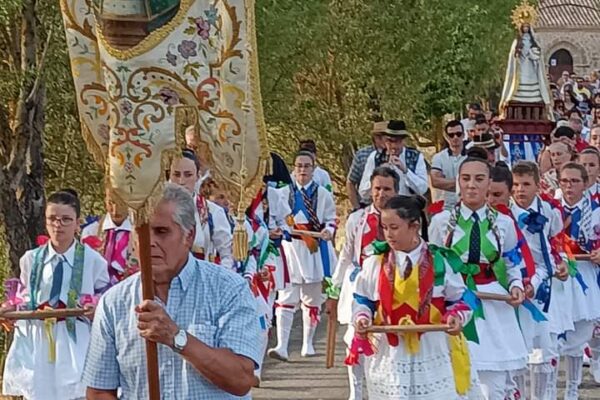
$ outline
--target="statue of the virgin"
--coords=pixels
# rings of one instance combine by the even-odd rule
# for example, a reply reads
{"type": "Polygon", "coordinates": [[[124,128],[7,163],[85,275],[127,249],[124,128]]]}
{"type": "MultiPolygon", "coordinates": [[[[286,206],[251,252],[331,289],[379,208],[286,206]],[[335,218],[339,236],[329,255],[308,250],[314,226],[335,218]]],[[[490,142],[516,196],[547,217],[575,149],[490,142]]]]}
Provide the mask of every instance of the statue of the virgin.
{"type": "Polygon", "coordinates": [[[546,77],[544,62],[540,45],[536,42],[534,31],[532,26],[536,18],[536,10],[525,1],[514,10],[512,18],[515,26],[518,30],[518,36],[513,42],[509,56],[500,109],[504,112],[509,102],[534,103],[542,103],[549,107],[551,106],[551,96],[546,77]]]}

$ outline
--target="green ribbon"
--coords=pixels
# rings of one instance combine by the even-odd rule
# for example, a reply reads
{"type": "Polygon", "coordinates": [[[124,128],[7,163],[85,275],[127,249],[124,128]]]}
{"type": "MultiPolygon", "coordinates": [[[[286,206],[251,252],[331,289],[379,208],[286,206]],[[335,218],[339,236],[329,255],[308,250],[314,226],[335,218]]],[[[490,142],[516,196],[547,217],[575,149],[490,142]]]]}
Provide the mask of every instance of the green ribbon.
{"type": "Polygon", "coordinates": [[[325,277],[324,284],[325,288],[325,293],[329,299],[339,300],[339,298],[341,291],[341,287],[336,286],[333,282],[331,277],[325,277]]]}
{"type": "MultiPolygon", "coordinates": [[[[75,246],[74,263],[71,277],[69,290],[67,296],[67,308],[77,308],[82,286],[82,280],[84,264],[84,259],[85,247],[78,241],[75,246]]],[[[45,259],[48,253],[48,249],[49,243],[36,250],[34,257],[34,263],[32,267],[30,278],[30,306],[31,310],[35,310],[38,306],[36,301],[41,279],[41,274],[45,259]]],[[[67,317],[65,321],[69,336],[76,342],[76,330],[75,325],[76,317],[67,317]]]]}
{"type": "Polygon", "coordinates": [[[373,249],[373,255],[381,255],[386,253],[390,251],[390,247],[388,243],[385,241],[379,241],[377,240],[373,242],[372,241],[371,245],[373,249]]]}
{"type": "Polygon", "coordinates": [[[567,262],[569,276],[573,278],[577,275],[578,271],[577,266],[577,264],[575,260],[568,259],[567,262]]]}
{"type": "MultiPolygon", "coordinates": [[[[499,284],[508,291],[508,278],[506,270],[506,265],[502,257],[499,257],[498,250],[489,239],[487,234],[491,230],[489,217],[479,223],[481,235],[481,240],[480,245],[481,251],[488,262],[495,260],[492,266],[492,270],[499,284]]],[[[474,222],[470,218],[466,221],[461,214],[456,224],[464,231],[465,235],[452,247],[458,255],[468,253],[470,242],[470,235],[474,222]]],[[[481,272],[479,264],[465,264],[465,268],[459,271],[461,273],[467,276],[466,283],[470,290],[477,290],[472,276],[481,272]]]]}

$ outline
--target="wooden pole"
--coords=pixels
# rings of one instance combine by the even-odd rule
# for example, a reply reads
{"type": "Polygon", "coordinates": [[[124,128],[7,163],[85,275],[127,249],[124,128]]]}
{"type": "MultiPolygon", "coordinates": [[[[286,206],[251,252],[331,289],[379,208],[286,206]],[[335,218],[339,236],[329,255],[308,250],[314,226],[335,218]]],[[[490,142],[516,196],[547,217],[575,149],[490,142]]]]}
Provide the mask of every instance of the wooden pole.
{"type": "MultiPolygon", "coordinates": [[[[136,231],[138,236],[141,279],[143,300],[154,300],[154,290],[152,274],[151,255],[150,230],[148,222],[136,227],[136,231]]],[[[158,357],[157,344],[146,339],[146,363],[148,379],[149,400],[160,400],[160,388],[158,362],[158,357]]]]}
{"type": "Polygon", "coordinates": [[[328,315],[327,336],[326,361],[326,368],[328,369],[334,367],[336,344],[337,318],[337,313],[335,309],[328,315]]]}
{"type": "Polygon", "coordinates": [[[72,309],[51,309],[27,311],[8,311],[0,314],[0,318],[14,320],[43,320],[53,318],[58,318],[79,317],[84,315],[87,311],[81,308],[76,308],[72,309]]]}
{"type": "Polygon", "coordinates": [[[475,292],[476,296],[481,300],[485,300],[502,301],[508,302],[512,299],[510,295],[498,294],[494,293],[480,292],[475,292]]]}
{"type": "Polygon", "coordinates": [[[433,324],[434,325],[374,325],[367,328],[366,331],[368,333],[413,333],[436,332],[444,332],[449,330],[450,326],[446,324],[441,324],[437,325],[433,324]]]}

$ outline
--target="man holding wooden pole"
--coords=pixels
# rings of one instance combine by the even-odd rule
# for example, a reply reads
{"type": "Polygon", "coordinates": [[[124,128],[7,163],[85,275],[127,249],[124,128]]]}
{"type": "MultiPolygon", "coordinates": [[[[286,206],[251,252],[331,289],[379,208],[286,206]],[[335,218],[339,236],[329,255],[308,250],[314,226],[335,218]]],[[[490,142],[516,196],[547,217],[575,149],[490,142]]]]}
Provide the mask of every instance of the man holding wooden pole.
{"type": "Polygon", "coordinates": [[[105,294],[99,302],[83,378],[88,387],[88,399],[117,399],[117,388],[122,389],[122,399],[148,399],[147,375],[144,366],[144,339],[158,344],[158,354],[160,362],[160,386],[162,398],[185,399],[203,398],[218,399],[249,398],[248,393],[255,381],[254,370],[263,360],[258,345],[259,327],[254,300],[245,280],[234,273],[216,265],[194,258],[191,253],[195,227],[194,206],[191,196],[186,190],[173,184],[168,184],[158,205],[149,221],[151,250],[152,277],[156,300],[142,300],[140,275],[133,276],[105,294]]]}

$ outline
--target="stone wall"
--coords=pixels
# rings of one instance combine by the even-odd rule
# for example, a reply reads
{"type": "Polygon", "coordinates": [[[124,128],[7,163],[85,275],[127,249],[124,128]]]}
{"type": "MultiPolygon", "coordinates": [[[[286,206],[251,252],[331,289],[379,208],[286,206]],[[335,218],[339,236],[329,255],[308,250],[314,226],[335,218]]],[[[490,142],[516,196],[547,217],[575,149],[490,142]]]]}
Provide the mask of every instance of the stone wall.
{"type": "Polygon", "coordinates": [[[536,31],[536,39],[542,48],[546,64],[548,64],[551,55],[556,51],[562,48],[570,52],[573,58],[573,64],[575,73],[582,75],[588,75],[591,71],[600,69],[600,30],[578,30],[574,29],[548,30],[545,29],[536,31]]]}

